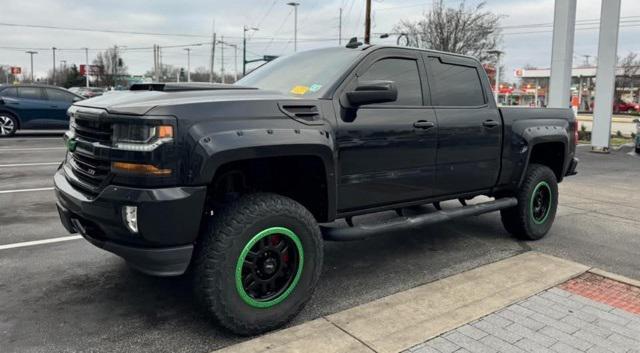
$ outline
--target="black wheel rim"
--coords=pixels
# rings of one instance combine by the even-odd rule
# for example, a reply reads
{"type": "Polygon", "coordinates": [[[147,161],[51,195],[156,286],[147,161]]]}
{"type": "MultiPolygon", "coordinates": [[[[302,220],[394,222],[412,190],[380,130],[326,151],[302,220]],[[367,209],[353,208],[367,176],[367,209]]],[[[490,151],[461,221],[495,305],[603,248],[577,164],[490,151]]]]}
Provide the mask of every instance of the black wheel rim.
{"type": "Polygon", "coordinates": [[[260,232],[246,245],[239,258],[236,268],[236,287],[242,299],[248,304],[255,307],[267,308],[277,304],[288,297],[297,283],[301,274],[303,258],[302,246],[296,234],[288,229],[280,227],[273,227],[260,232]]]}
{"type": "Polygon", "coordinates": [[[530,209],[531,217],[536,224],[540,224],[545,223],[548,218],[550,211],[553,198],[550,187],[548,183],[543,181],[536,185],[532,194],[530,205],[530,209]]]}

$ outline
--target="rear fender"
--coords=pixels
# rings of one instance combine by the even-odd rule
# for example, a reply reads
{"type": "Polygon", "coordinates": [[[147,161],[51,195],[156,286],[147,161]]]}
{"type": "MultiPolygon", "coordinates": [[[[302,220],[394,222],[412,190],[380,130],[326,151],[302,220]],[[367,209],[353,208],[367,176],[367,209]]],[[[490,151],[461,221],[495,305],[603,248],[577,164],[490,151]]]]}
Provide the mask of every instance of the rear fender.
{"type": "MultiPolygon", "coordinates": [[[[569,123],[567,120],[551,119],[531,120],[518,121],[513,124],[513,131],[511,145],[511,161],[513,169],[510,179],[510,183],[516,187],[520,187],[524,179],[526,171],[530,163],[532,151],[536,145],[553,142],[562,143],[564,158],[561,175],[562,176],[566,170],[571,159],[567,157],[570,155],[569,147],[571,139],[568,132],[569,123]]],[[[560,177],[558,181],[562,181],[560,177]]]]}

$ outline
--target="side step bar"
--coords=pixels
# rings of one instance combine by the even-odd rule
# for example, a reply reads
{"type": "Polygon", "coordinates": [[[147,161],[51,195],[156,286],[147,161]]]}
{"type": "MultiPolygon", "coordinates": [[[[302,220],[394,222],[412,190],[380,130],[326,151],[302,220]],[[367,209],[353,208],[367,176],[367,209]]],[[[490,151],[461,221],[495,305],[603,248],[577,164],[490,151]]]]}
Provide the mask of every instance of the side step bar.
{"type": "Polygon", "coordinates": [[[479,204],[465,206],[455,209],[442,210],[425,214],[407,217],[402,217],[396,218],[384,223],[377,224],[363,225],[352,227],[333,227],[321,226],[322,235],[325,240],[336,241],[347,241],[360,240],[392,231],[396,231],[416,229],[424,226],[447,221],[458,218],[478,215],[516,206],[518,202],[517,198],[512,197],[510,198],[503,198],[479,204]]]}

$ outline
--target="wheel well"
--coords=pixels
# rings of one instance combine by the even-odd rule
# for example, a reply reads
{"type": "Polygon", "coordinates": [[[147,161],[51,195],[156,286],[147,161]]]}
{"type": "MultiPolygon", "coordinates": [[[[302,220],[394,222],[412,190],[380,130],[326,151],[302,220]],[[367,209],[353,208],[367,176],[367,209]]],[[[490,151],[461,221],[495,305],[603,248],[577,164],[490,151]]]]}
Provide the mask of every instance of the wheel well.
{"type": "Polygon", "coordinates": [[[550,168],[556,176],[558,182],[562,180],[565,154],[565,147],[563,142],[548,142],[535,145],[530,155],[529,164],[534,163],[544,165],[550,168]]]}
{"type": "Polygon", "coordinates": [[[243,194],[257,192],[271,192],[292,198],[307,208],[320,223],[328,219],[328,201],[326,172],[321,158],[314,156],[288,156],[286,157],[273,157],[236,161],[225,164],[218,168],[214,177],[208,188],[208,204],[213,209],[220,207],[243,194]]]}
{"type": "Polygon", "coordinates": [[[9,111],[4,110],[0,110],[0,114],[7,114],[14,117],[16,119],[17,127],[18,128],[20,128],[20,124],[21,124],[19,116],[9,111]]]}

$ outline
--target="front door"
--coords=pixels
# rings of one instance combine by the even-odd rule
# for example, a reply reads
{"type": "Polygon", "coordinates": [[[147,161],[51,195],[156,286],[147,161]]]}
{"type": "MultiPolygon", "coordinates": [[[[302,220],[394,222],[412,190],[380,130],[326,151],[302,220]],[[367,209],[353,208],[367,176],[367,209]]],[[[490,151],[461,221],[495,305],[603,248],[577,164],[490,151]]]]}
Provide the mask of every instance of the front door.
{"type": "Polygon", "coordinates": [[[471,66],[469,60],[452,57],[427,54],[426,58],[431,87],[432,100],[438,123],[438,147],[436,181],[436,195],[451,195],[488,189],[496,184],[500,169],[502,137],[502,120],[492,98],[486,96],[483,89],[483,82],[479,72],[480,66],[471,66]]]}
{"type": "Polygon", "coordinates": [[[435,178],[435,163],[437,136],[437,128],[434,111],[425,105],[426,76],[421,58],[406,51],[399,52],[390,49],[376,51],[368,56],[356,70],[356,74],[346,86],[345,91],[353,90],[359,81],[382,80],[390,80],[396,83],[398,90],[398,99],[394,102],[361,106],[353,112],[349,119],[343,119],[347,112],[341,107],[343,116],[338,119],[337,140],[339,152],[339,188],[338,211],[346,212],[366,207],[381,206],[402,201],[417,200],[430,196],[435,178]]]}

